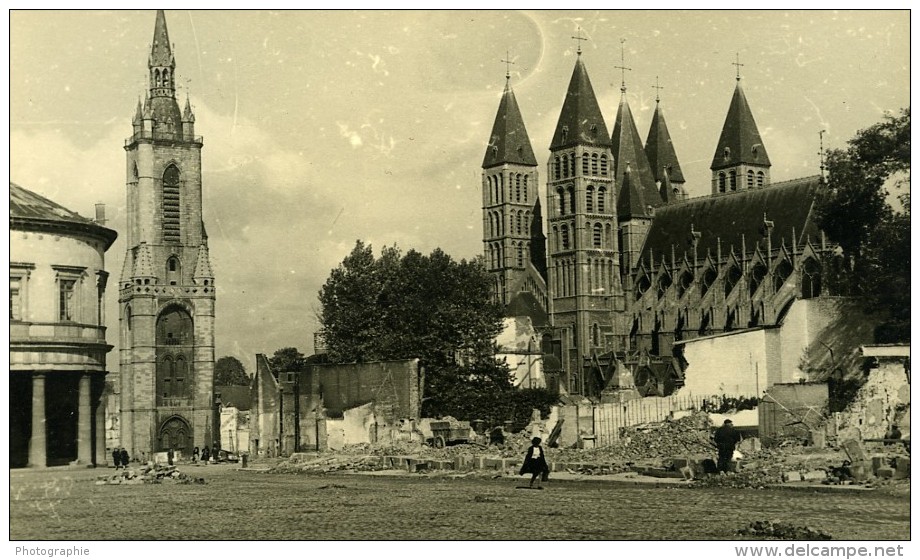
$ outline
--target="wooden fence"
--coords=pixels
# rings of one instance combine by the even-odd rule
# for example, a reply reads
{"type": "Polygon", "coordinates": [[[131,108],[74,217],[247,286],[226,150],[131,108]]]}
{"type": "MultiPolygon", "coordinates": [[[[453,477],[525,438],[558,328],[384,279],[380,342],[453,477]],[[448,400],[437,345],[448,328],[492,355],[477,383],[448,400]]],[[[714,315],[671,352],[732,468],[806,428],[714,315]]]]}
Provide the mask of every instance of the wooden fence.
{"type": "Polygon", "coordinates": [[[610,445],[619,440],[621,428],[639,425],[651,422],[659,422],[666,419],[674,412],[680,411],[699,410],[706,405],[719,406],[719,398],[711,396],[706,397],[689,395],[683,396],[672,395],[667,397],[649,397],[627,401],[622,403],[604,403],[593,406],[593,424],[595,440],[595,445],[599,447],[610,445]]]}

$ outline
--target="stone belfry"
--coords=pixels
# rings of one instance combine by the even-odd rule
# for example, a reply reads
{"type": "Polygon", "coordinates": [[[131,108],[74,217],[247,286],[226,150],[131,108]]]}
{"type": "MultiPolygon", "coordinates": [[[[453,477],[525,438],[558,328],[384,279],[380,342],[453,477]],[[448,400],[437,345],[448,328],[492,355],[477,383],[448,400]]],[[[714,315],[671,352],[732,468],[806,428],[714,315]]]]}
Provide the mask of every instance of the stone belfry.
{"type": "Polygon", "coordinates": [[[617,231],[617,206],[610,138],[579,49],[576,62],[550,147],[546,196],[548,216],[549,286],[552,323],[562,348],[563,369],[570,374],[568,390],[583,394],[585,390],[584,362],[586,357],[609,350],[615,345],[614,312],[623,310],[624,302],[621,286],[617,231]]]}
{"type": "Polygon", "coordinates": [[[494,279],[493,292],[500,303],[507,305],[517,291],[523,288],[526,277],[538,272],[537,284],[545,283],[545,248],[539,234],[543,231],[539,205],[537,164],[529,137],[507,73],[506,82],[482,165],[483,221],[483,241],[487,267],[494,279]],[[540,219],[538,236],[534,237],[534,223],[540,219]]]}
{"type": "Polygon", "coordinates": [[[164,11],[158,10],[148,63],[149,85],[144,104],[138,103],[131,136],[125,141],[127,180],[127,249],[119,286],[120,330],[120,442],[134,458],[146,458],[150,453],[172,449],[190,453],[194,447],[213,446],[219,435],[214,428],[215,413],[213,391],[215,298],[214,276],[210,266],[207,239],[202,216],[201,137],[195,137],[193,115],[188,97],[181,112],[176,97],[176,64],[169,38],[164,11]]]}

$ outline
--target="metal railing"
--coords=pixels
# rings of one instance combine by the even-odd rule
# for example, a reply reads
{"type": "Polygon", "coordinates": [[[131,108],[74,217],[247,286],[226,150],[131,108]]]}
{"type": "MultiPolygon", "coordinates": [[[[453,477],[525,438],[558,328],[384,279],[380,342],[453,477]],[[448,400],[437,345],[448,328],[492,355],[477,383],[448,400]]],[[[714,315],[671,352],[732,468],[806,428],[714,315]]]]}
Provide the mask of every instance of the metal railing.
{"type": "Polygon", "coordinates": [[[188,142],[203,143],[203,136],[196,136],[186,135],[182,133],[178,133],[161,131],[141,131],[133,135],[125,140],[125,147],[141,140],[181,141],[188,142]]]}

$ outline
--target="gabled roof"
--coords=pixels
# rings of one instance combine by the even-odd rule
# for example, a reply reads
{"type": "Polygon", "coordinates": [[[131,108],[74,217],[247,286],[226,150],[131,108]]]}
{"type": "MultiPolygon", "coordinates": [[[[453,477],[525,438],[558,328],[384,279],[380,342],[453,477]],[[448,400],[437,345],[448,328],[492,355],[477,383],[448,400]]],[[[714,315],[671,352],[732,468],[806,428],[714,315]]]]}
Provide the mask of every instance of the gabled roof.
{"type": "Polygon", "coordinates": [[[671,255],[672,244],[678,257],[685,253],[692,257],[691,230],[699,233],[697,256],[703,260],[708,252],[715,257],[720,239],[722,255],[728,255],[732,248],[740,254],[743,236],[747,253],[752,254],[758,246],[765,247],[764,219],[773,222],[771,239],[774,250],[783,242],[790,246],[794,228],[797,245],[809,238],[817,243],[820,233],[812,218],[812,208],[822,183],[818,175],[774,184],[764,188],[740,191],[733,193],[707,196],[664,206],[656,210],[641,256],[642,262],[647,262],[651,253],[658,259],[664,255],[671,255]]]}
{"type": "Polygon", "coordinates": [[[548,326],[548,316],[546,311],[541,304],[533,294],[529,292],[518,292],[511,300],[506,307],[504,313],[504,317],[521,317],[525,316],[530,318],[532,325],[536,328],[548,326]]]}
{"type": "Polygon", "coordinates": [[[9,185],[10,203],[10,225],[32,229],[62,228],[92,235],[105,241],[107,250],[117,237],[117,233],[54,202],[10,181],[9,185]]]}
{"type": "Polygon", "coordinates": [[[740,83],[738,80],[714,155],[711,166],[713,170],[744,164],[750,164],[764,166],[770,166],[771,164],[749,105],[740,83]]]}
{"type": "MultiPolygon", "coordinates": [[[[612,141],[616,184],[621,186],[618,190],[621,199],[623,195],[623,182],[626,166],[631,168],[631,181],[635,189],[643,194],[641,202],[648,206],[657,207],[663,204],[637,129],[624,92],[621,98],[611,140],[612,141]]],[[[632,211],[629,207],[618,202],[618,214],[632,211]]]]}
{"type": "Polygon", "coordinates": [[[645,146],[645,152],[655,181],[663,181],[663,169],[667,167],[671,182],[681,183],[685,181],[667,126],[660,103],[656,103],[656,108],[652,120],[645,146]]]}
{"type": "Polygon", "coordinates": [[[530,140],[510,83],[506,83],[493,126],[489,142],[483,162],[482,167],[487,168],[507,163],[513,163],[531,166],[537,165],[530,140]]]}
{"type": "Polygon", "coordinates": [[[606,126],[585,67],[580,55],[576,62],[549,150],[554,150],[580,144],[587,144],[599,146],[609,146],[606,126]]]}

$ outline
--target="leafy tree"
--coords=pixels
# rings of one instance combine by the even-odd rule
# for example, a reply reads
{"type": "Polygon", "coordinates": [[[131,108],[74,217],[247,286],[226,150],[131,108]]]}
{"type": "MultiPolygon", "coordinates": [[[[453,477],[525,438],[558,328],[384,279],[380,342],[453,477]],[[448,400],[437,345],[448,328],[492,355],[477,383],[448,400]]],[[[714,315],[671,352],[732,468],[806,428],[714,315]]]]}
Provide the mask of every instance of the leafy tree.
{"type": "Polygon", "coordinates": [[[214,384],[218,386],[237,385],[248,385],[251,377],[247,374],[243,365],[238,359],[232,356],[224,356],[217,360],[214,367],[214,384]]]}
{"type": "Polygon", "coordinates": [[[423,390],[423,413],[427,415],[443,415],[454,395],[472,396],[511,390],[511,377],[507,365],[494,360],[494,338],[502,329],[502,309],[492,300],[490,292],[491,279],[480,262],[456,261],[438,248],[426,256],[412,249],[404,255],[396,247],[384,248],[379,258],[375,258],[371,247],[358,240],[354,249],[331,274],[319,293],[321,317],[329,360],[338,363],[418,358],[425,371],[423,390]]]}
{"type": "Polygon", "coordinates": [[[869,308],[887,310],[890,319],[875,332],[878,342],[909,341],[910,278],[910,108],[905,108],[897,115],[886,115],[883,121],[858,132],[845,149],[831,150],[827,152],[828,181],[827,188],[817,203],[817,223],[842,250],[839,275],[831,279],[832,288],[839,293],[864,297],[869,308]],[[888,202],[888,189],[892,187],[902,191],[898,198],[903,208],[895,209],[888,202]]]}
{"type": "Polygon", "coordinates": [[[297,372],[302,370],[305,364],[305,356],[294,347],[286,347],[275,351],[272,357],[268,360],[273,372],[277,373],[286,372],[297,372]]]}

